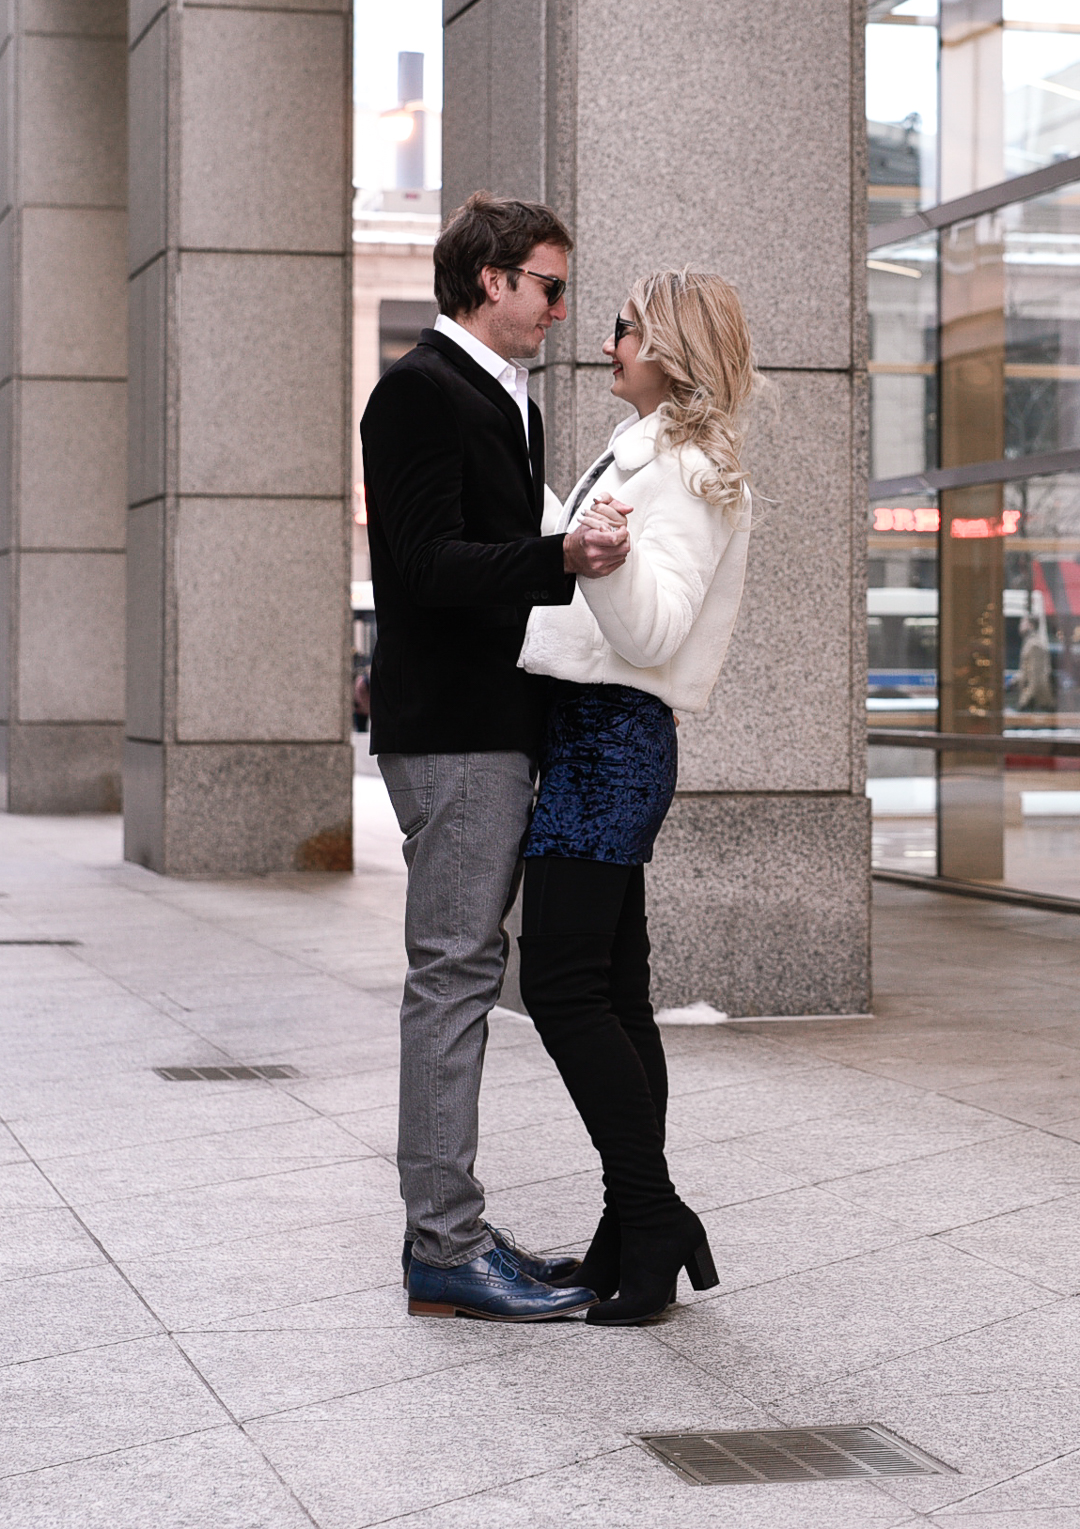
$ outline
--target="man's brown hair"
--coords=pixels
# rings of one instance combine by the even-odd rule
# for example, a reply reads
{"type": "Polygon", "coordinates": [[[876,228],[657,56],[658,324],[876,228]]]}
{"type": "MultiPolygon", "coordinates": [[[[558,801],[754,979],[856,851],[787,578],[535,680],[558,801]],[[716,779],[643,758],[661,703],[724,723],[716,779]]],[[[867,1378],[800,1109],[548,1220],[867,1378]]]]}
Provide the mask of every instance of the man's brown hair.
{"type": "Polygon", "coordinates": [[[510,286],[516,290],[519,278],[510,268],[522,266],[532,249],[542,243],[556,244],[568,252],[574,248],[571,236],[563,221],[546,205],[499,197],[479,190],[451,214],[434,248],[435,293],[440,311],[450,317],[478,309],[487,299],[480,272],[488,265],[508,270],[510,286]]]}

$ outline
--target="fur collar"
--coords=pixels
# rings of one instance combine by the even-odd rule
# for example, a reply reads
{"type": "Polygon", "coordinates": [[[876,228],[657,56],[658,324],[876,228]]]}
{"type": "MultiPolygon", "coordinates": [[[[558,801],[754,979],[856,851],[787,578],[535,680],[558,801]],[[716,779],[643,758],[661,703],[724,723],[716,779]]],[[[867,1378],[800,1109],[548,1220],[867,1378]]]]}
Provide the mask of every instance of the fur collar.
{"type": "Polygon", "coordinates": [[[608,445],[621,472],[636,472],[653,460],[658,452],[656,440],[660,425],[659,415],[655,412],[643,418],[635,414],[617,425],[608,445]]]}

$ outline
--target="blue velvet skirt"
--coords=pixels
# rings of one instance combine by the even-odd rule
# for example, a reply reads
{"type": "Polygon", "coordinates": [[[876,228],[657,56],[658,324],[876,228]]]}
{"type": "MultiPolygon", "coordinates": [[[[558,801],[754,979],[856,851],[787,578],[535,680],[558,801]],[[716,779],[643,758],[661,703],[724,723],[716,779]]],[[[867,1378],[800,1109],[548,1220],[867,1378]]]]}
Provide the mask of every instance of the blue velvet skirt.
{"type": "Polygon", "coordinates": [[[676,728],[671,708],[654,696],[624,685],[555,682],[541,750],[539,796],[523,853],[526,858],[550,856],[636,866],[651,860],[654,842],[673,799],[677,774],[676,728]]]}

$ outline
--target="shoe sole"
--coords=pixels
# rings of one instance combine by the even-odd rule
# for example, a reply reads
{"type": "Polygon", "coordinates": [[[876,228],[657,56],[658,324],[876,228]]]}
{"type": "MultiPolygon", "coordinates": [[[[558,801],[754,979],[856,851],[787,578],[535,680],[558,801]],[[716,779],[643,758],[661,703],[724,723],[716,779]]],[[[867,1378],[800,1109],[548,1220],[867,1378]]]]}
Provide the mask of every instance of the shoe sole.
{"type": "Polygon", "coordinates": [[[410,1298],[408,1305],[408,1314],[412,1316],[425,1316],[451,1318],[459,1316],[472,1317],[490,1321],[518,1323],[544,1321],[574,1315],[598,1303],[598,1299],[556,1311],[524,1315],[511,1315],[497,1314],[461,1305],[423,1302],[410,1298]]]}
{"type": "Polygon", "coordinates": [[[622,1327],[646,1325],[656,1321],[663,1316],[670,1309],[670,1305],[666,1305],[653,1312],[643,1316],[628,1318],[596,1319],[592,1320],[586,1319],[587,1325],[592,1327],[603,1326],[622,1327]]]}

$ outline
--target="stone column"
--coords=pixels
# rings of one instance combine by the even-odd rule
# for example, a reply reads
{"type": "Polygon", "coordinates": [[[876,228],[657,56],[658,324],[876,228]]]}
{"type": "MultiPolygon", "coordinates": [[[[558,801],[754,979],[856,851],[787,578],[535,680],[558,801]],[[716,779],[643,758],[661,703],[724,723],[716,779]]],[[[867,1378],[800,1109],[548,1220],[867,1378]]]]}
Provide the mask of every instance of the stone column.
{"type": "Polygon", "coordinates": [[[133,0],[130,7],[131,231],[130,243],[131,391],[128,540],[129,596],[125,835],[126,857],[170,874],[250,874],[286,869],[347,869],[351,863],[351,750],[349,744],[348,478],[349,20],[344,0],[306,0],[298,6],[133,0]]]}
{"type": "Polygon", "coordinates": [[[758,497],[747,589],[726,667],[706,715],[682,720],[679,793],[649,872],[656,997],[664,1005],[705,1000],[735,1015],[861,1012],[869,1002],[869,813],[864,791],[865,605],[865,201],[862,0],[696,1],[674,5],[647,0],[447,1],[444,173],[447,209],[478,187],[548,200],[568,219],[578,243],[572,266],[571,317],[550,341],[540,381],[549,440],[551,481],[563,493],[624,411],[612,401],[600,348],[632,278],[657,267],[690,262],[725,273],[743,295],[768,390],[757,411],[750,458],[758,497]]]}
{"type": "Polygon", "coordinates": [[[125,7],[121,0],[12,0],[0,10],[0,417],[0,805],[14,812],[118,811],[123,712],[125,378],[127,366],[124,252],[126,233],[125,96],[125,7]]]}

